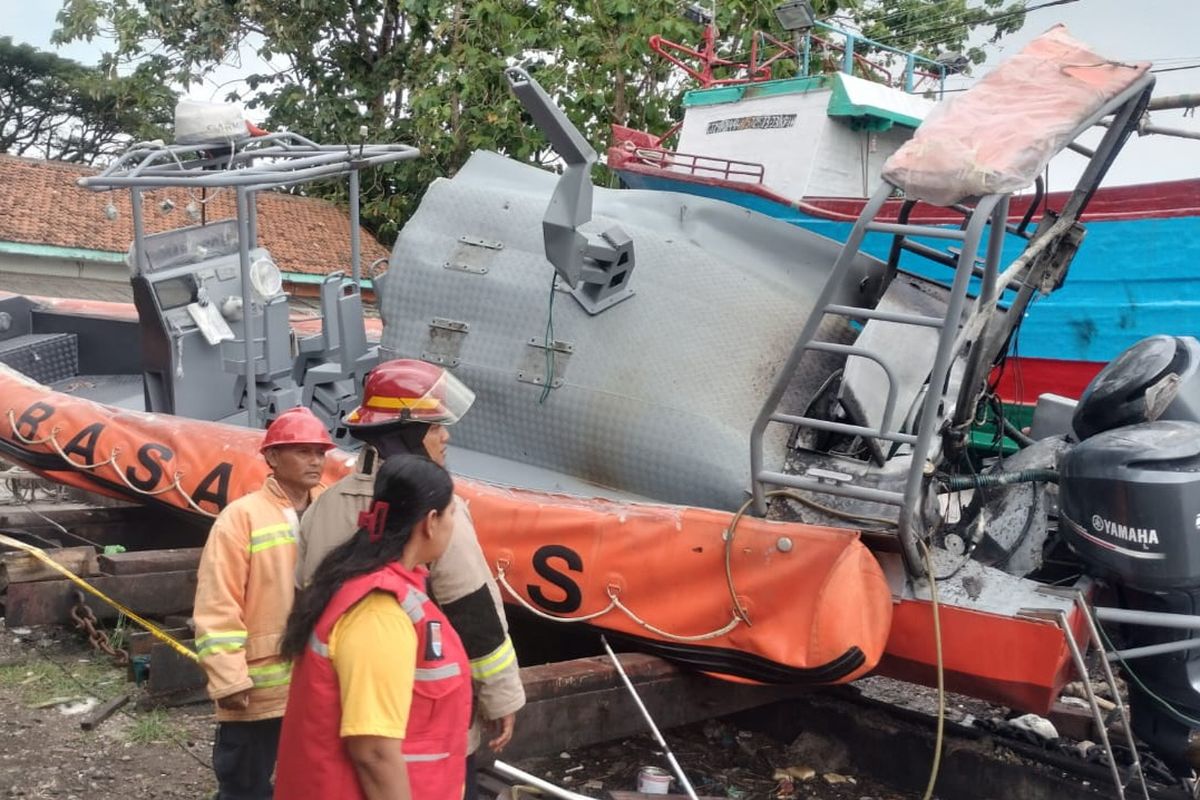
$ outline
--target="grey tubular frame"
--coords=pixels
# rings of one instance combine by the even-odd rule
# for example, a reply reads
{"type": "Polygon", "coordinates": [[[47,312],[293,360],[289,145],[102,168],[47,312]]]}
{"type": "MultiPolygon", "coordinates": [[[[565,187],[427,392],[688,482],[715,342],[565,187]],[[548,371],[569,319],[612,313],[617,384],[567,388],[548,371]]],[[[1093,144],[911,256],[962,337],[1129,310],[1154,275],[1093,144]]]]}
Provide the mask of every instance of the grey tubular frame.
{"type": "MultiPolygon", "coordinates": [[[[133,263],[140,269],[145,237],[143,191],[161,188],[206,189],[233,188],[236,198],[242,302],[248,318],[253,296],[250,280],[250,253],[257,245],[258,233],[255,192],[348,175],[352,274],[355,284],[360,286],[361,264],[359,174],[360,169],[420,157],[418,148],[397,144],[319,145],[293,132],[280,132],[238,141],[231,140],[184,145],[135,144],[98,175],[79,178],[79,186],[97,191],[130,189],[134,232],[133,263]],[[229,147],[228,155],[211,156],[213,149],[229,147]]],[[[247,425],[259,428],[255,371],[255,341],[247,323],[244,335],[247,425]]]]}
{"type": "Polygon", "coordinates": [[[750,436],[751,491],[755,514],[766,514],[766,484],[769,484],[899,506],[898,535],[908,575],[918,579],[926,573],[917,541],[925,534],[922,513],[927,486],[940,460],[933,452],[934,436],[940,436],[951,418],[947,413],[950,373],[955,356],[970,342],[963,380],[953,414],[955,418],[978,390],[977,386],[1039,286],[1028,278],[1044,253],[1057,247],[1070,232],[1148,103],[1154,83],[1154,76],[1146,73],[1083,122],[1070,135],[1071,142],[1107,115],[1117,115],[1054,224],[1038,228],[1022,255],[1001,272],[1000,265],[1004,237],[1008,231],[1009,194],[981,197],[960,229],[874,221],[896,187],[885,181],[874,193],[856,221],[809,316],[753,424],[750,436]],[[944,319],[899,312],[881,312],[832,302],[843,286],[868,231],[894,234],[898,243],[906,236],[961,240],[944,319]],[[772,422],[912,444],[912,459],[902,492],[826,482],[764,469],[763,436],[772,422]],[[888,375],[888,396],[879,429],[781,413],[778,406],[803,357],[810,350],[870,358],[888,375]],[[890,428],[894,412],[896,384],[883,354],[872,354],[859,347],[813,341],[826,314],[938,328],[939,341],[914,435],[890,428]],[[1017,287],[1016,313],[998,314],[998,301],[1003,290],[1017,287]],[[977,267],[977,257],[986,229],[991,228],[982,269],[977,267]],[[967,293],[972,277],[981,278],[980,294],[970,303],[967,293]]]}

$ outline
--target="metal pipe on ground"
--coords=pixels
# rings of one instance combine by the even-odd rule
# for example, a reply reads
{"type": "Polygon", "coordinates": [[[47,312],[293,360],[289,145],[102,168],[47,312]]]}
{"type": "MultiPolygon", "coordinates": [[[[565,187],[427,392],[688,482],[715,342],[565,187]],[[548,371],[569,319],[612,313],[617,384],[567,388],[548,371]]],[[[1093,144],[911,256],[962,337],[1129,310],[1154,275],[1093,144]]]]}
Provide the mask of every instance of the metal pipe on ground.
{"type": "Polygon", "coordinates": [[[601,640],[604,648],[629,692],[658,742],[663,749],[668,761],[690,800],[698,800],[695,791],[645,706],[616,655],[602,635],[601,640]]]}
{"type": "Polygon", "coordinates": [[[535,787],[562,800],[594,800],[589,797],[569,791],[501,761],[497,760],[492,763],[492,768],[508,777],[527,785],[535,787]]]}

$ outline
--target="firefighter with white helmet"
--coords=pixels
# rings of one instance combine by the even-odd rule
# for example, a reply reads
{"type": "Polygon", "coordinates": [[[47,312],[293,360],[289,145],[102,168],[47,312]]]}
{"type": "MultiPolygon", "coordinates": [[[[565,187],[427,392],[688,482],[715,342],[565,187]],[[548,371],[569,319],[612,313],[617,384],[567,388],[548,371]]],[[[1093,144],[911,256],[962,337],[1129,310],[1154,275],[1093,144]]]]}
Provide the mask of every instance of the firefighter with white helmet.
{"type": "Polygon", "coordinates": [[[260,449],[272,472],[261,488],[229,504],[214,521],[199,564],[194,612],[197,655],[207,677],[207,688],[217,707],[218,728],[212,754],[220,799],[267,800],[272,796],[271,780],[290,680],[290,664],[279,656],[279,644],[293,603],[299,517],[320,493],[326,452],[335,446],[322,422],[307,408],[294,408],[280,414],[267,429],[260,449]]]}
{"type": "MultiPolygon", "coordinates": [[[[365,443],[353,472],[330,488],[310,508],[301,521],[297,583],[306,586],[324,556],[356,532],[359,513],[369,509],[373,494],[375,470],[384,459],[403,453],[423,455],[444,467],[450,426],[460,420],[473,403],[476,395],[452,374],[438,366],[414,359],[397,359],[380,364],[366,378],[362,405],[348,414],[344,421],[352,436],[365,443]]],[[[497,753],[511,740],[516,712],[526,703],[515,652],[509,638],[500,594],[480,546],[466,504],[456,496],[453,506],[454,526],[449,548],[430,568],[429,589],[464,643],[476,685],[478,716],[498,729],[487,744],[497,753]]],[[[466,800],[476,796],[473,770],[468,768],[466,800]]],[[[479,732],[473,723],[468,750],[473,754],[479,743],[479,732]]]]}

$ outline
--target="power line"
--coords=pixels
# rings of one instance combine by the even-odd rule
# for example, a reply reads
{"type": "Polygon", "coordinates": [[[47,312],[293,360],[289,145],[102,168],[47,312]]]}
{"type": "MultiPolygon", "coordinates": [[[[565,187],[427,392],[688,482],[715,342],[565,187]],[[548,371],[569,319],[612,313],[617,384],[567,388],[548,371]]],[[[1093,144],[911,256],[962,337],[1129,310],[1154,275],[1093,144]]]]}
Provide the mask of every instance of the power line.
{"type": "Polygon", "coordinates": [[[1153,73],[1162,73],[1180,71],[1198,69],[1200,69],[1200,63],[1188,65],[1153,69],[1149,71],[1153,73]]]}
{"type": "Polygon", "coordinates": [[[922,28],[911,28],[907,30],[903,30],[882,40],[883,45],[905,36],[924,36],[946,30],[951,30],[969,25],[979,25],[997,22],[1023,15],[1035,10],[1078,2],[1078,0],[1049,0],[1039,4],[1026,6],[1020,10],[1004,12],[982,18],[977,21],[969,22],[965,20],[953,23],[922,28]]]}

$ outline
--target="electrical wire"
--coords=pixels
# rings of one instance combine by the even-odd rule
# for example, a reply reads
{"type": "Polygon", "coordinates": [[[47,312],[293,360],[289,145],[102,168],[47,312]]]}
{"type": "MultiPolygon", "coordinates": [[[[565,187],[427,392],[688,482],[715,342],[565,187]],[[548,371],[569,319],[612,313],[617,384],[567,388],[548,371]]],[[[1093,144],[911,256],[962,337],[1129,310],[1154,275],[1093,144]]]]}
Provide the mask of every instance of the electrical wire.
{"type": "Polygon", "coordinates": [[[944,658],[941,633],[937,580],[934,574],[932,555],[926,543],[918,539],[918,544],[923,552],[930,589],[936,658],[936,676],[938,699],[938,711],[934,755],[928,784],[921,800],[931,800],[939,774],[944,738],[944,731],[946,711],[944,672],[944,658]]]}
{"type": "Polygon", "coordinates": [[[1036,5],[1027,5],[1019,10],[1003,12],[982,18],[976,21],[961,20],[953,23],[923,27],[928,24],[928,20],[906,30],[902,30],[880,41],[881,44],[887,44],[908,36],[926,36],[931,34],[962,27],[983,25],[1001,21],[1023,15],[1035,10],[1078,2],[1078,0],[1050,0],[1036,5]]]}
{"type": "Polygon", "coordinates": [[[546,374],[544,386],[538,400],[540,405],[545,403],[553,386],[555,367],[555,359],[553,321],[553,311],[557,280],[557,272],[551,276],[544,344],[546,359],[546,374]]]}
{"type": "Polygon", "coordinates": [[[1200,721],[1187,715],[1175,708],[1172,704],[1155,693],[1146,686],[1113,644],[1099,620],[1096,620],[1096,626],[1106,648],[1112,651],[1128,676],[1146,695],[1156,702],[1165,710],[1178,721],[1193,728],[1200,728],[1200,721]]]}
{"type": "Polygon", "coordinates": [[[1200,63],[1183,66],[1179,66],[1155,69],[1150,70],[1151,73],[1163,73],[1196,69],[1200,69],[1200,63]]]}

